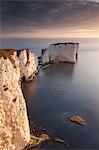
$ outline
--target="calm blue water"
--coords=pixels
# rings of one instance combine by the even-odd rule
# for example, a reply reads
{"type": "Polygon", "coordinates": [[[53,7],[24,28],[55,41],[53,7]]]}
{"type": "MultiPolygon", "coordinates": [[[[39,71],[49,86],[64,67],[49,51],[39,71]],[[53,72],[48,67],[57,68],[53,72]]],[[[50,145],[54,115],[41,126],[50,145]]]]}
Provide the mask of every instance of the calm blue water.
{"type": "MultiPolygon", "coordinates": [[[[3,40],[1,46],[3,48],[14,48],[18,49],[23,48],[30,48],[36,52],[39,56],[42,48],[44,48],[51,43],[58,42],[71,41],[80,43],[80,50],[78,60],[75,65],[67,63],[67,64],[54,65],[50,67],[45,69],[41,69],[38,76],[36,80],[31,82],[23,83],[23,89],[24,95],[26,99],[29,117],[29,121],[36,121],[44,127],[50,135],[59,137],[69,141],[70,144],[69,149],[99,149],[99,39],[45,39],[47,40],[41,39],[28,39],[22,40],[3,40]],[[69,115],[80,114],[87,118],[87,126],[84,127],[74,124],[68,120],[69,115]]],[[[66,149],[66,147],[61,144],[48,142],[43,144],[41,148],[45,150],[52,149],[66,149]]]]}
{"type": "Polygon", "coordinates": [[[19,49],[28,48],[35,52],[37,55],[41,55],[40,54],[42,48],[46,48],[49,44],[60,42],[79,42],[80,44],[80,50],[81,50],[85,51],[83,50],[90,51],[88,50],[93,51],[99,51],[99,38],[68,38],[62,39],[56,38],[58,39],[5,39],[1,40],[0,48],[12,48],[19,49]]]}
{"type": "MultiPolygon", "coordinates": [[[[23,89],[27,104],[29,116],[30,121],[37,121],[45,128],[46,128],[49,134],[52,135],[60,137],[69,141],[70,145],[68,148],[83,149],[99,149],[99,52],[83,52],[83,51],[79,53],[79,57],[77,62],[75,65],[71,64],[67,64],[53,65],[51,67],[44,69],[40,70],[40,72],[36,80],[32,82],[27,83],[23,83],[23,89]],[[87,118],[87,126],[84,127],[74,124],[68,120],[69,115],[80,114],[87,118]]],[[[65,145],[52,143],[49,142],[49,143],[42,145],[43,150],[44,149],[66,149],[65,145]]]]}

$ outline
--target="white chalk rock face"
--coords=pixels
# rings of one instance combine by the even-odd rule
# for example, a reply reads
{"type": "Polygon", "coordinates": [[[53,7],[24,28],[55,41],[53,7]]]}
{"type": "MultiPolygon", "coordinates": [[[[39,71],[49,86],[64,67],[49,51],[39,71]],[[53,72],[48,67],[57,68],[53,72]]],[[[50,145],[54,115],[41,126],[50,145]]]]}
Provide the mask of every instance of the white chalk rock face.
{"type": "Polygon", "coordinates": [[[48,63],[63,62],[68,62],[75,63],[77,58],[79,48],[79,44],[77,43],[59,43],[55,44],[52,44],[47,48],[44,50],[43,49],[42,56],[42,65],[48,64],[48,63]]]}
{"type": "Polygon", "coordinates": [[[27,145],[30,140],[30,132],[29,127],[27,114],[25,101],[22,92],[20,82],[20,76],[19,59],[18,59],[16,51],[12,50],[8,50],[10,51],[0,51],[0,150],[21,150],[27,145]]]}
{"type": "Polygon", "coordinates": [[[24,77],[26,81],[34,80],[32,79],[36,76],[37,72],[38,61],[36,55],[29,50],[24,50],[26,49],[19,51],[19,56],[18,56],[20,63],[19,62],[20,66],[21,74],[22,79],[24,77]]]}
{"type": "Polygon", "coordinates": [[[49,53],[49,47],[47,48],[42,50],[41,59],[42,57],[42,65],[44,65],[49,64],[50,60],[50,54],[49,56],[50,51],[49,53]]]}

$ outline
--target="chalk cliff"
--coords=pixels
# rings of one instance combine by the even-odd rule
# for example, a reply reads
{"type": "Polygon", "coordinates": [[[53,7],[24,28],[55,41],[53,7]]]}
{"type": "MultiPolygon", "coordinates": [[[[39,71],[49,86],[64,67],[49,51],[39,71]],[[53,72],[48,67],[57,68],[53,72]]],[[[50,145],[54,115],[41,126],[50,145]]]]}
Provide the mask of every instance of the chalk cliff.
{"type": "Polygon", "coordinates": [[[37,71],[36,70],[35,60],[31,60],[35,57],[30,53],[32,52],[27,52],[29,53],[28,56],[29,57],[28,61],[32,62],[33,64],[30,65],[30,62],[28,65],[28,69],[24,70],[28,72],[23,72],[24,68],[21,68],[20,65],[22,63],[26,60],[27,63],[27,57],[21,57],[23,52],[25,53],[25,51],[20,52],[20,58],[17,57],[17,51],[13,50],[9,49],[11,50],[0,50],[0,150],[21,150],[27,145],[30,140],[30,133],[28,120],[26,106],[25,102],[21,88],[21,84],[20,80],[23,75],[25,75],[25,78],[28,79],[28,78],[32,73],[33,75],[33,71],[37,71]],[[24,74],[21,76],[22,72],[24,74]],[[21,73],[20,75],[20,71],[21,69],[21,73]],[[30,68],[30,73],[29,71],[30,68]]]}
{"type": "Polygon", "coordinates": [[[18,56],[20,63],[19,62],[20,66],[21,74],[21,78],[23,78],[27,81],[34,80],[32,79],[36,76],[37,72],[38,61],[36,55],[27,49],[22,50],[18,51],[18,56]]]}
{"type": "Polygon", "coordinates": [[[79,43],[58,43],[56,44],[52,44],[48,47],[47,48],[42,50],[42,55],[41,53],[42,59],[42,65],[45,65],[49,63],[64,62],[68,62],[75,63],[77,58],[79,46],[79,43]]]}

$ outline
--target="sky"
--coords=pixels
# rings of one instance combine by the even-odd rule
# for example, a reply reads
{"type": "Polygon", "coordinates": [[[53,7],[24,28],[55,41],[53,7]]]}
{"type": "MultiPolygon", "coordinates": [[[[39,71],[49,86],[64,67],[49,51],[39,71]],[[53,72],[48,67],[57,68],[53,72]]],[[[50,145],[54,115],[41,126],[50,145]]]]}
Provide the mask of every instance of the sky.
{"type": "Polygon", "coordinates": [[[75,37],[99,37],[99,0],[0,0],[0,38],[56,38],[75,37]]]}

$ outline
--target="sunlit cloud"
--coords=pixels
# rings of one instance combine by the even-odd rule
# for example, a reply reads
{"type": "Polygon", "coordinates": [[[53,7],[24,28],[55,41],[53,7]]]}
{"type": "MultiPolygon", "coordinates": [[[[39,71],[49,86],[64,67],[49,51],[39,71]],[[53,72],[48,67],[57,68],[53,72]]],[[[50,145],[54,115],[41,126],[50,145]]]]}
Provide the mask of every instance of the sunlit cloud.
{"type": "Polygon", "coordinates": [[[84,0],[82,1],[86,1],[89,2],[87,1],[92,2],[99,2],[99,0],[84,0]]]}
{"type": "Polygon", "coordinates": [[[69,32],[76,32],[74,33],[79,32],[96,32],[98,30],[88,29],[77,29],[69,32]]]}

